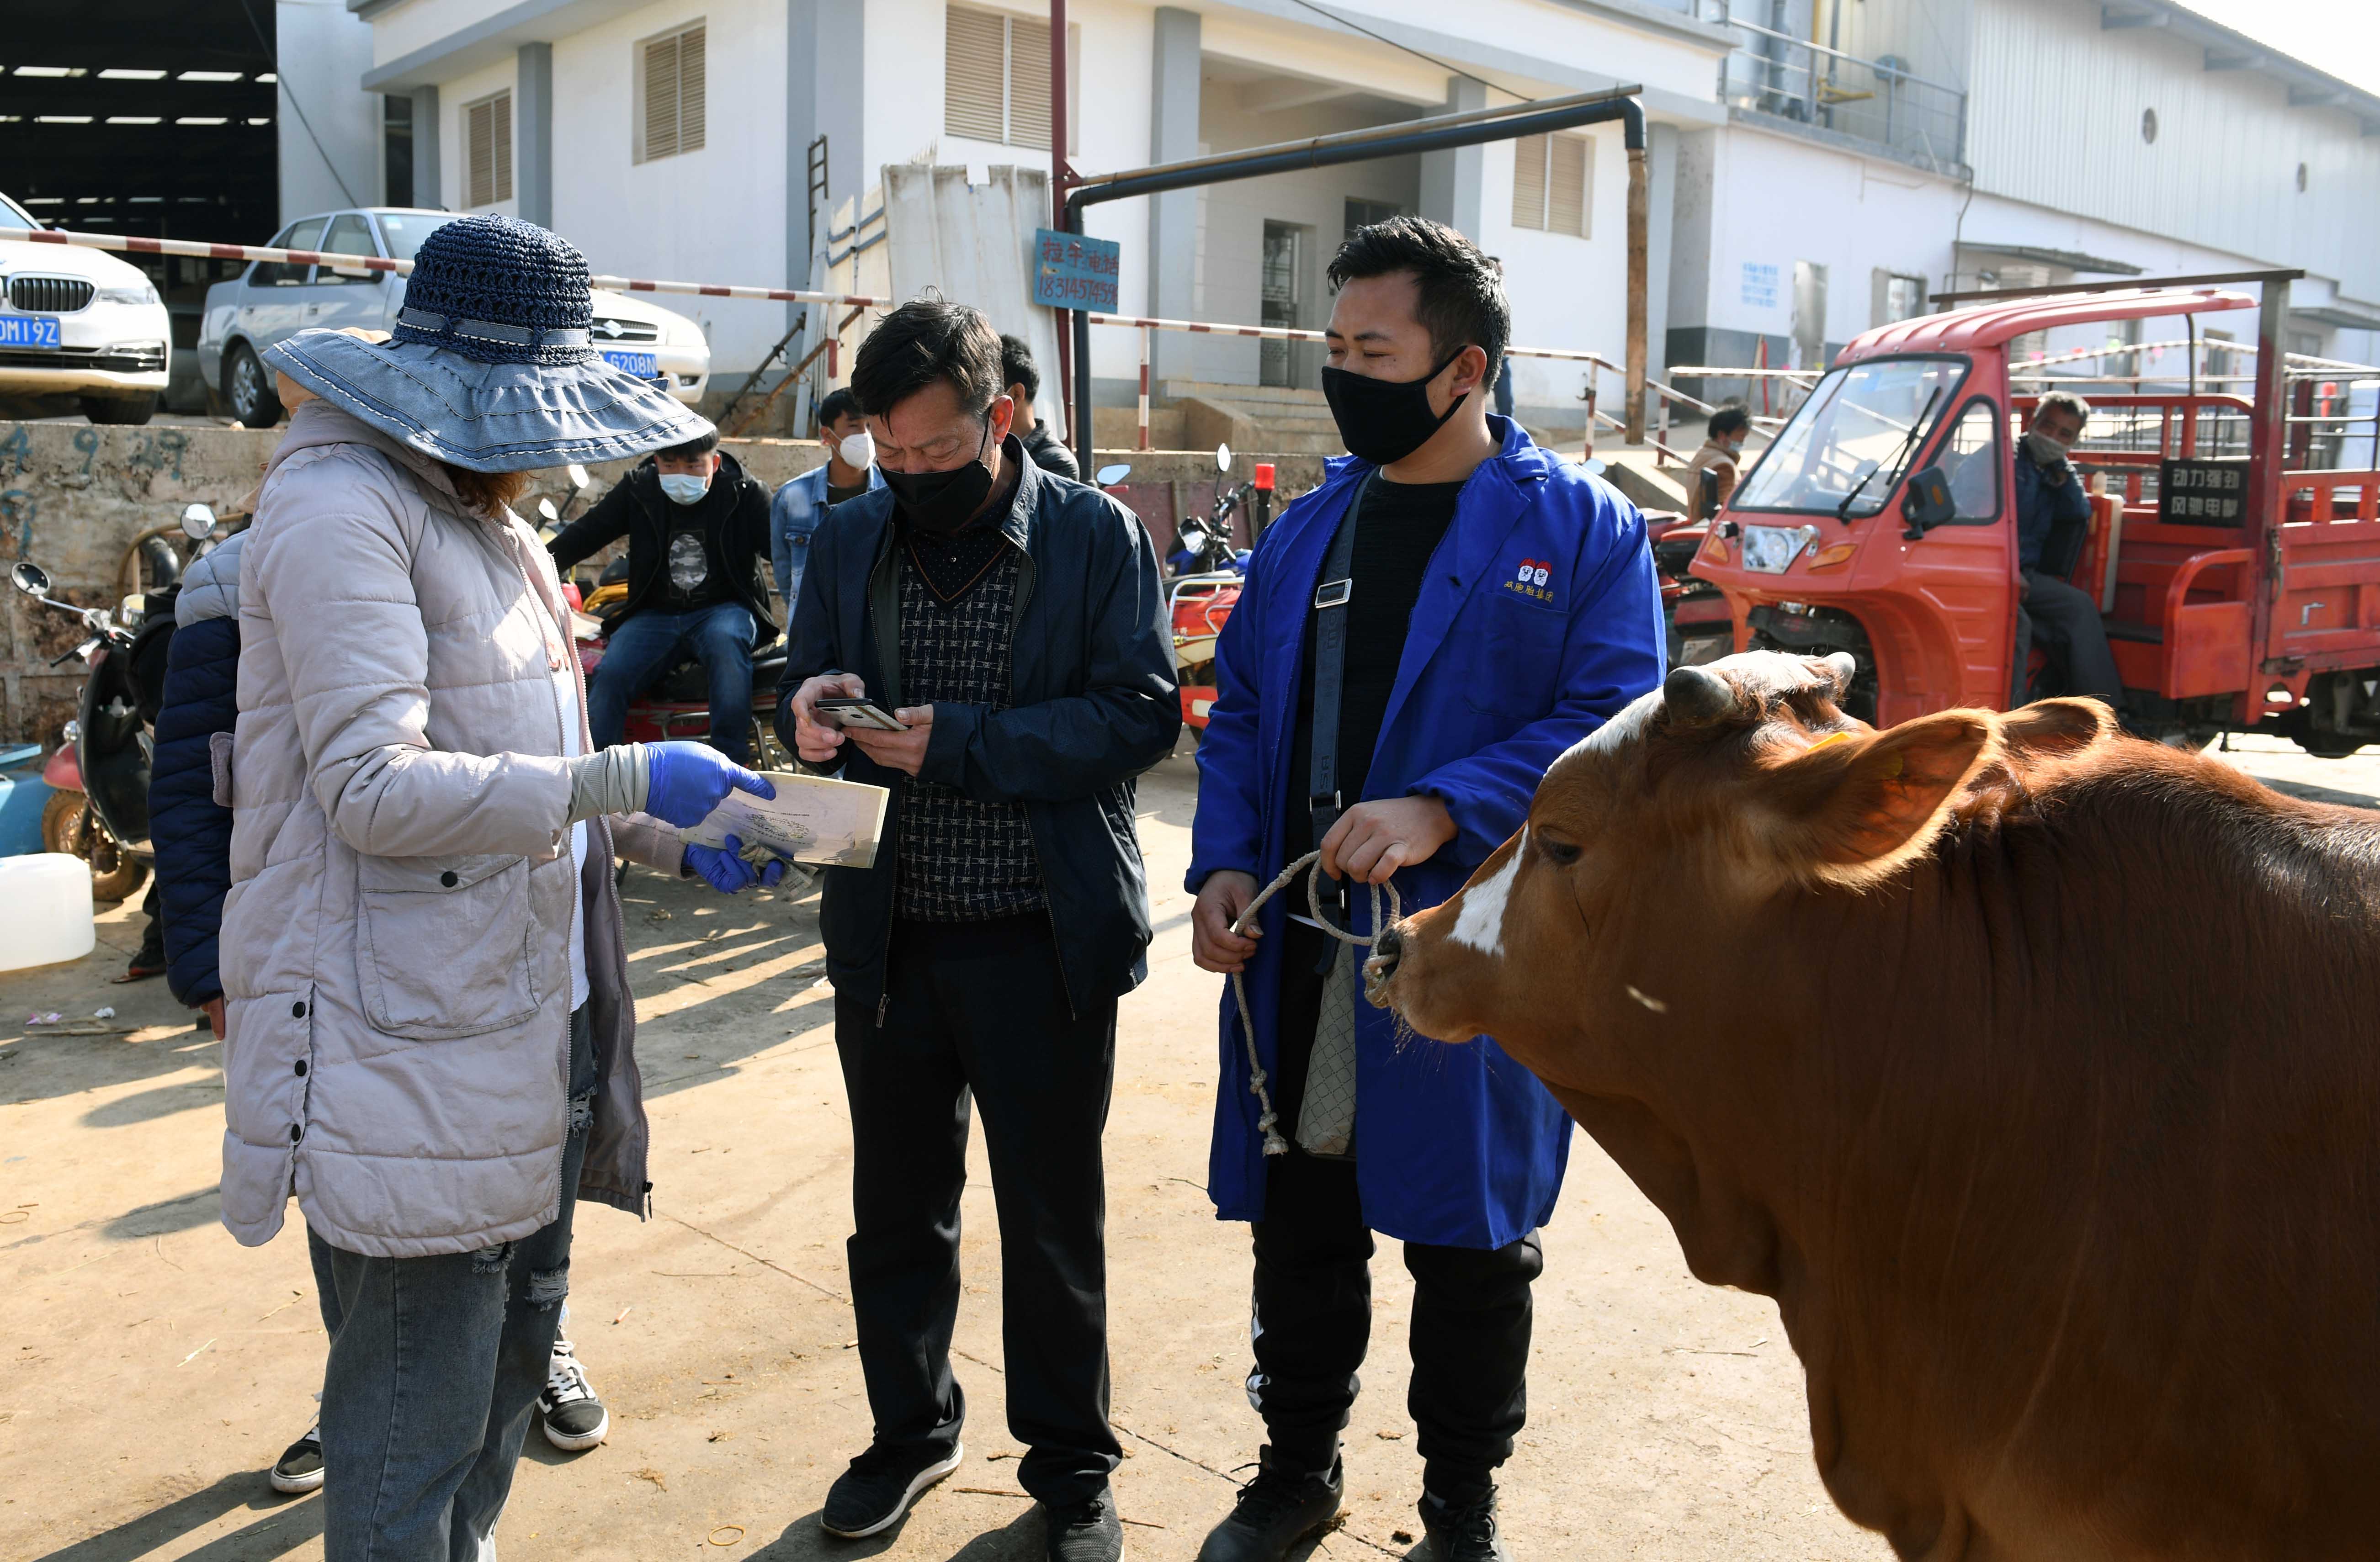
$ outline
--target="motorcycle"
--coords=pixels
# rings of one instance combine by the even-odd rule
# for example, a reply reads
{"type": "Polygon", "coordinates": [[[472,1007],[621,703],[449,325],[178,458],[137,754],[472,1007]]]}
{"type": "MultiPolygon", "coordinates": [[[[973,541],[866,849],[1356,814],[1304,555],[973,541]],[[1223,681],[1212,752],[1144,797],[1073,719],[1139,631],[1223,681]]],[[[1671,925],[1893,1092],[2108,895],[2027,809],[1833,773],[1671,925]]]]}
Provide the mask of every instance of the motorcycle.
{"type": "Polygon", "coordinates": [[[1690,566],[1709,534],[1709,521],[1693,521],[1672,511],[1646,511],[1645,517],[1662,601],[1669,666],[1698,665],[1719,660],[1733,649],[1733,624],[1724,596],[1718,587],[1689,575],[1690,566]]]}
{"type": "MultiPolygon", "coordinates": [[[[673,740],[707,740],[710,733],[709,674],[698,659],[688,656],[666,670],[629,703],[624,733],[626,741],[647,743],[673,740]]],[[[749,745],[756,769],[788,769],[795,763],[777,737],[773,720],[788,648],[783,636],[751,650],[753,735],[749,745]]],[[[565,583],[565,597],[573,610],[574,635],[582,670],[590,684],[608,644],[609,632],[601,611],[626,599],[627,563],[625,554],[603,568],[594,590],[583,596],[576,581],[565,583]]]]}
{"type": "Polygon", "coordinates": [[[11,585],[46,607],[79,618],[88,637],[52,661],[53,667],[79,655],[88,670],[76,718],[67,722],[61,745],[44,763],[43,779],[53,790],[41,820],[44,850],[82,857],[92,866],[94,901],[121,901],[130,896],[148,876],[154,856],[150,842],[148,799],[155,717],[162,699],[167,644],[183,563],[164,539],[176,528],[197,544],[212,535],[217,520],[206,504],[187,506],[177,526],[156,528],[134,539],[125,561],[148,565],[149,585],[122,598],[115,610],[83,607],[54,598],[50,574],[33,562],[19,562],[11,568],[11,585]]]}
{"type": "MultiPolygon", "coordinates": [[[[1172,631],[1184,720],[1196,741],[1201,741],[1216,696],[1214,664],[1216,640],[1241,596],[1249,551],[1233,547],[1233,522],[1267,476],[1261,468],[1257,476],[1233,488],[1220,480],[1207,517],[1186,516],[1177,525],[1177,550],[1167,561],[1173,571],[1168,581],[1168,617],[1172,631]]],[[[1228,475],[1233,459],[1228,444],[1217,449],[1218,472],[1228,475]]]]}

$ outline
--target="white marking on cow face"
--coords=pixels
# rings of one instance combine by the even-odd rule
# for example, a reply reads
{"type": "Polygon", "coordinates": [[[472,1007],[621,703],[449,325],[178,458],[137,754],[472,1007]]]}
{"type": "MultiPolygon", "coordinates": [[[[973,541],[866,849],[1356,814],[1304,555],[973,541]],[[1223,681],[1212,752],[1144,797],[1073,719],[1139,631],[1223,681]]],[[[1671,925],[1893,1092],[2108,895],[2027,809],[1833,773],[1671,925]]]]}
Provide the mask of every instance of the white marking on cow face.
{"type": "Polygon", "coordinates": [[[1663,691],[1658,687],[1639,697],[1572,746],[1572,752],[1607,753],[1616,751],[1642,736],[1655,716],[1663,707],[1663,691]]]}
{"type": "Polygon", "coordinates": [[[1504,865],[1489,878],[1464,890],[1463,904],[1450,936],[1452,940],[1494,958],[1501,958],[1503,926],[1511,886],[1526,848],[1526,826],[1504,865]]]}

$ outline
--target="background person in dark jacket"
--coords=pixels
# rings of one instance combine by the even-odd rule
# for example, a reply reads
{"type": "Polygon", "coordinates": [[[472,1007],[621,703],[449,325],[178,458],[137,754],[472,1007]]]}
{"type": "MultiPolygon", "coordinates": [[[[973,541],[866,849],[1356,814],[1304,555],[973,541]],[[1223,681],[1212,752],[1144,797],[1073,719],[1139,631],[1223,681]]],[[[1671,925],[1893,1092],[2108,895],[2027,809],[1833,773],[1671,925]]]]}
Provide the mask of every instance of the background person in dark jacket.
{"type": "Polygon", "coordinates": [[[642,689],[690,654],[700,659],[709,675],[711,745],[735,763],[746,763],[750,748],[753,648],[777,628],[766,605],[771,558],[768,491],[707,435],[657,454],[635,469],[548,546],[562,573],[625,535],[629,540],[629,589],[587,694],[591,734],[599,748],[623,743],[628,705],[642,689]]]}
{"type": "Polygon", "coordinates": [[[1002,372],[1006,393],[1015,409],[1015,429],[1030,459],[1044,469],[1079,481],[1081,474],[1077,461],[1059,434],[1038,420],[1034,409],[1041,381],[1028,345],[1022,338],[1008,333],[1001,337],[1002,364],[1002,372]]]}
{"type": "Polygon", "coordinates": [[[2015,673],[2012,705],[2025,702],[2029,648],[2038,644],[2047,652],[2062,685],[2054,692],[2101,698],[2119,716],[2123,713],[2123,688],[2095,596],[2065,579],[2078,560],[2091,513],[2090,501],[2068,456],[2088,420],[2089,405],[2070,392],[2051,391],[2042,396],[2013,463],[2014,504],[2022,584],[2013,659],[2015,673]]]}
{"type": "Polygon", "coordinates": [[[879,1533],[961,1460],[965,1399],[951,1372],[969,1096],[983,1113],[1002,1233],[1009,1430],[1027,1447],[1017,1479],[1049,1511],[1049,1555],[1064,1562],[1114,1562],[1123,1543],[1107,1481],[1120,1456],[1108,1419],[1101,1136],[1111,1087],[1117,999],[1145,976],[1149,925],[1144,867],[1134,829],[1135,777],[1172,750],[1181,721],[1154,548],[1136,518],[1106,495],[1036,468],[1014,433],[997,337],[976,309],[924,299],[895,309],[859,349],[853,372],[887,487],[834,507],[816,535],[795,620],[778,732],[806,763],[893,791],[874,867],[829,869],[820,915],[853,1126],[855,1228],[848,1260],[875,1437],[826,1496],[822,1526],[846,1538],[879,1533]],[[897,714],[905,732],[840,730],[820,721],[819,697],[864,694],[897,714]]]}

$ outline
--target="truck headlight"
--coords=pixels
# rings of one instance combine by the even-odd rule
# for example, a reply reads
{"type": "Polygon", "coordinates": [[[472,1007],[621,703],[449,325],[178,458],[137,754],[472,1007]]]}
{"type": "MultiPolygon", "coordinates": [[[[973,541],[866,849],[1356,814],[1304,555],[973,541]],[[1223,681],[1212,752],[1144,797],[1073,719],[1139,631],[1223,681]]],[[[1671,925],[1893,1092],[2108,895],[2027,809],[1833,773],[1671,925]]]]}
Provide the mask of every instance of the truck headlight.
{"type": "Polygon", "coordinates": [[[1783,574],[1802,550],[1816,539],[1819,531],[1814,527],[1781,527],[1748,525],[1743,527],[1742,541],[1743,567],[1750,571],[1778,575],[1783,574]]]}
{"type": "Polygon", "coordinates": [[[101,288],[96,291],[95,297],[97,302],[132,306],[152,305],[160,302],[160,296],[154,286],[145,283],[140,285],[101,288]]]}

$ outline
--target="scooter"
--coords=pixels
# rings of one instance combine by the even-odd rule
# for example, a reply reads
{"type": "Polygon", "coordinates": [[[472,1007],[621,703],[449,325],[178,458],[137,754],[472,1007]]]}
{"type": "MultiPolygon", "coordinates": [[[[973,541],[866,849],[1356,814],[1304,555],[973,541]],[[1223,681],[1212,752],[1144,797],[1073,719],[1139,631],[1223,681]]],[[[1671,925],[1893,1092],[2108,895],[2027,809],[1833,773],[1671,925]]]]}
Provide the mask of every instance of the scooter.
{"type": "MultiPolygon", "coordinates": [[[[136,539],[130,551],[148,565],[149,587],[123,597],[115,610],[86,608],[54,598],[52,576],[35,563],[20,561],[11,568],[11,585],[44,606],[79,618],[88,636],[52,662],[53,667],[79,655],[88,670],[76,717],[65,727],[63,743],[45,763],[42,779],[54,789],[41,821],[44,850],[83,857],[92,866],[94,901],[115,902],[128,898],[147,878],[152,863],[148,804],[154,720],[162,698],[166,645],[174,625],[173,603],[183,564],[163,538],[176,527],[160,527],[136,539]]],[[[217,523],[211,508],[195,503],[186,508],[177,527],[195,543],[209,538],[217,523]]]]}

